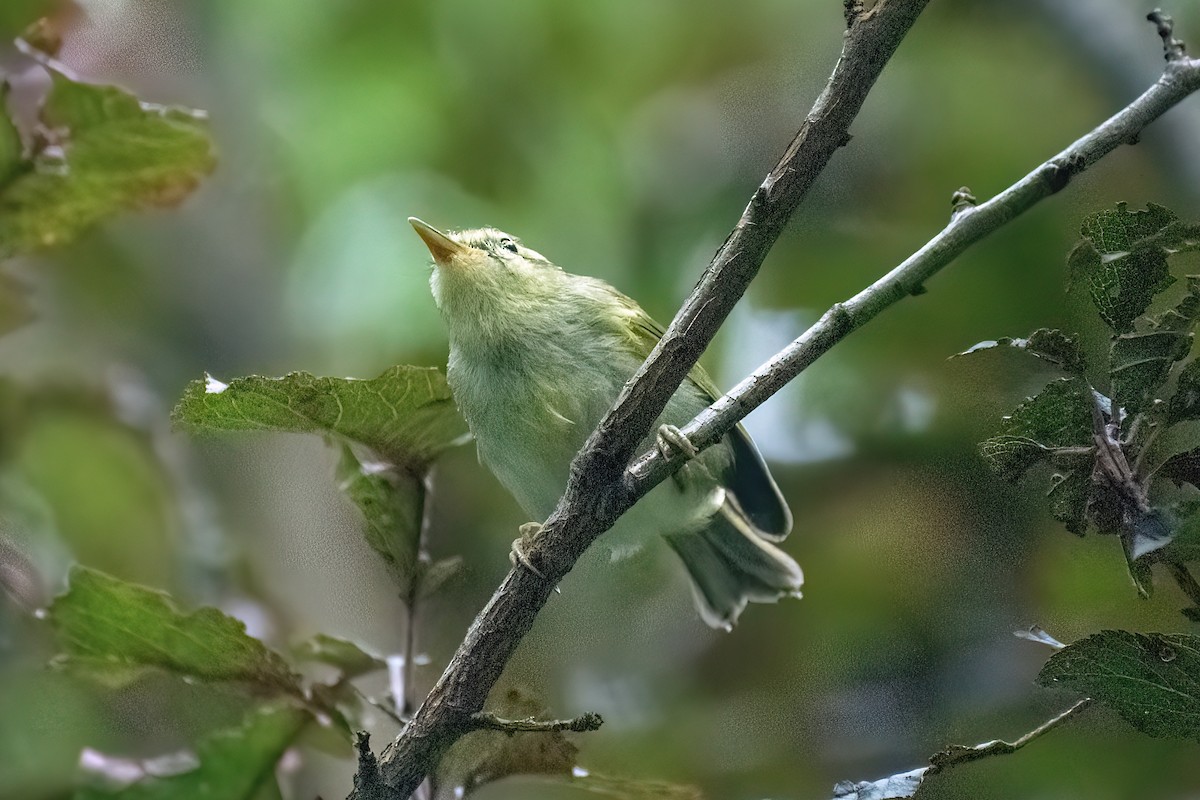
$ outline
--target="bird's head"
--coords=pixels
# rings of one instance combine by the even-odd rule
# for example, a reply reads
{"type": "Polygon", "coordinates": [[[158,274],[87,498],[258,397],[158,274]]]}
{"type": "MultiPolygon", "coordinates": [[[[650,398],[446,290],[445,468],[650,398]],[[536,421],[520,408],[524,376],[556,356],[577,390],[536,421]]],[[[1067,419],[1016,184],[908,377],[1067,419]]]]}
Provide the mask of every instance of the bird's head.
{"type": "Polygon", "coordinates": [[[431,285],[436,303],[451,326],[465,315],[477,323],[493,316],[520,315],[543,303],[546,298],[554,294],[565,273],[538,252],[522,245],[518,238],[491,227],[445,233],[413,216],[409,221],[430,251],[434,264],[431,285]]]}

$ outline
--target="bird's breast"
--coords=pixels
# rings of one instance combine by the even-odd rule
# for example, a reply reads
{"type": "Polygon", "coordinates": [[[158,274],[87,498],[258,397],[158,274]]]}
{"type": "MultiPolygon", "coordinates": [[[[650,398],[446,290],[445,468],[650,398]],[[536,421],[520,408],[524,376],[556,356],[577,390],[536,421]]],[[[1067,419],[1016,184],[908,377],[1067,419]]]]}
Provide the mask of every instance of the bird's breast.
{"type": "Polygon", "coordinates": [[[636,364],[627,364],[628,372],[620,372],[611,353],[607,359],[598,358],[586,348],[570,353],[479,353],[467,348],[452,348],[447,377],[457,403],[475,437],[480,459],[530,514],[541,519],[549,515],[565,487],[571,460],[619,392],[626,377],[636,369],[636,364]]]}

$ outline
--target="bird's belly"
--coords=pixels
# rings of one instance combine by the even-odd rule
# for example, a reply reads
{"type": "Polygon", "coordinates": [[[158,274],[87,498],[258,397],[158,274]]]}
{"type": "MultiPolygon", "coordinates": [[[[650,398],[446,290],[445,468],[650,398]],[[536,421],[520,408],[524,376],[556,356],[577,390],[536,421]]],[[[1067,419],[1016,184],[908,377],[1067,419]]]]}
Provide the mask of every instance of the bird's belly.
{"type": "Polygon", "coordinates": [[[594,412],[543,386],[535,386],[500,375],[465,381],[452,368],[448,376],[458,404],[475,438],[480,460],[508,490],[527,513],[539,521],[549,516],[565,488],[571,460],[604,410],[594,412]],[[475,391],[476,386],[487,386],[487,390],[475,391]]]}
{"type": "MultiPolygon", "coordinates": [[[[447,378],[476,441],[480,459],[535,521],[544,521],[554,510],[565,489],[571,461],[638,366],[632,359],[625,365],[609,363],[552,375],[542,374],[537,383],[498,373],[482,374],[482,366],[452,359],[447,378]]],[[[703,453],[699,463],[686,465],[678,480],[671,477],[635,505],[618,523],[617,531],[662,533],[688,527],[699,517],[710,515],[718,482],[711,476],[719,474],[730,455],[722,444],[703,453]]],[[[667,422],[682,426],[706,405],[703,399],[686,394],[686,389],[679,391],[654,426],[667,422]]],[[[653,446],[655,431],[650,433],[639,449],[640,453],[653,446]]]]}
{"type": "MultiPolygon", "coordinates": [[[[544,442],[538,447],[517,428],[504,434],[477,438],[479,458],[513,496],[524,511],[537,521],[541,521],[550,515],[565,489],[571,459],[578,448],[564,443],[544,442]]],[[[535,435],[545,437],[544,431],[535,435]]]]}

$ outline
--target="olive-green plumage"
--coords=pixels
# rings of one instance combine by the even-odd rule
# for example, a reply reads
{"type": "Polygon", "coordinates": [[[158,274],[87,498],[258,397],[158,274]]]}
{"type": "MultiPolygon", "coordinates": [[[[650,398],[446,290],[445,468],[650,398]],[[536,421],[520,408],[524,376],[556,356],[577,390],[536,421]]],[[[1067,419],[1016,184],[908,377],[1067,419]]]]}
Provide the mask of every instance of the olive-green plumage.
{"type": "MultiPolygon", "coordinates": [[[[540,521],[549,516],[566,487],[570,461],[664,332],[635,302],[601,280],[569,274],[507,234],[490,228],[444,234],[414,218],[409,218],[435,258],[431,286],[451,339],[447,380],[477,443],[479,456],[529,515],[540,521]]],[[[617,530],[661,533],[680,557],[692,579],[697,607],[706,623],[729,629],[748,601],[768,602],[799,593],[803,578],[798,564],[773,544],[788,534],[792,517],[754,444],[740,426],[642,499],[618,522],[617,530]]],[[[718,391],[698,365],[671,399],[656,425],[683,425],[715,399],[718,391]]],[[[652,434],[645,447],[655,446],[652,434]]]]}

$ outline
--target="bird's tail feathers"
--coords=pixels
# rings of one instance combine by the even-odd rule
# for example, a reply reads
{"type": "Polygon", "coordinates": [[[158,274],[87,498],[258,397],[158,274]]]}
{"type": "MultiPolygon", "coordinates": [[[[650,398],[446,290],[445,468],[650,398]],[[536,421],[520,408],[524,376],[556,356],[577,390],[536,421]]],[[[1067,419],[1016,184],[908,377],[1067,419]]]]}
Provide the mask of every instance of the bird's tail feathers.
{"type": "Polygon", "coordinates": [[[803,579],[801,568],[788,554],[766,540],[740,510],[727,499],[702,529],[669,534],[665,538],[682,560],[691,579],[696,606],[705,622],[712,627],[730,630],[748,602],[774,602],[783,597],[800,595],[803,579]]]}

